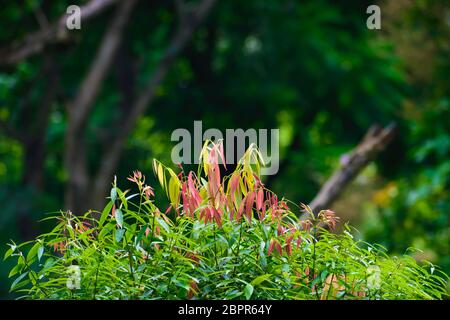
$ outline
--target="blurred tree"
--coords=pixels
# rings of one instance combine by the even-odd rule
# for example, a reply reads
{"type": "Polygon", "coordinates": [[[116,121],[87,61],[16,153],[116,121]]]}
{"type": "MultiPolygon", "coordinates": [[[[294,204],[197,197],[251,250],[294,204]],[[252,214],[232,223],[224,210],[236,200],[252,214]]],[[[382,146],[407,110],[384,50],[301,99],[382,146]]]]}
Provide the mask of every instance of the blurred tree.
{"type": "MultiPolygon", "coordinates": [[[[194,6],[186,6],[180,1],[176,2],[177,13],[180,18],[180,25],[168,47],[160,58],[141,93],[136,96],[136,101],[128,104],[120,122],[115,124],[114,129],[118,133],[109,135],[108,146],[104,148],[104,152],[98,152],[98,172],[93,174],[88,165],[88,157],[89,151],[86,141],[85,133],[93,107],[118,50],[126,27],[133,9],[137,1],[129,0],[121,3],[116,10],[101,40],[94,59],[89,64],[88,70],[71,102],[67,102],[67,109],[64,157],[65,167],[68,176],[65,190],[65,208],[80,213],[92,208],[100,209],[103,204],[108,187],[122,152],[124,141],[134,127],[138,117],[142,115],[153,99],[155,90],[166,74],[168,69],[176,57],[190,39],[195,29],[209,12],[216,0],[204,0],[194,6]]],[[[50,82],[48,92],[53,95],[44,99],[45,105],[36,109],[36,114],[43,119],[31,125],[39,127],[37,132],[26,130],[33,136],[31,142],[25,141],[25,167],[31,169],[31,175],[24,175],[25,181],[29,180],[32,187],[35,180],[42,181],[43,141],[53,96],[55,84],[50,82]]],[[[16,62],[39,50],[32,50],[33,46],[44,47],[50,32],[45,30],[27,36],[24,45],[14,45],[9,49],[4,49],[4,63],[16,62]],[[25,55],[24,51],[31,53],[25,55]]],[[[99,9],[106,3],[92,0],[83,7],[82,18],[91,7],[99,9]]],[[[50,30],[61,28],[61,22],[65,22],[63,15],[53,26],[41,26],[50,30]]],[[[21,122],[30,114],[18,115],[21,122]]],[[[37,5],[36,12],[43,14],[41,8],[37,5]]],[[[58,31],[53,31],[54,37],[58,37],[58,31]]]]}

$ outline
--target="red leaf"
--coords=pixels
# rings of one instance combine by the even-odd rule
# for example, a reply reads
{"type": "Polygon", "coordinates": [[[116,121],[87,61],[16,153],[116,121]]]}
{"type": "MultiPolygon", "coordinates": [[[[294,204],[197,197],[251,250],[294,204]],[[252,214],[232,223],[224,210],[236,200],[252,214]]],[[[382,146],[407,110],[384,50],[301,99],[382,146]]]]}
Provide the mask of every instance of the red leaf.
{"type": "Polygon", "coordinates": [[[261,210],[264,198],[264,193],[262,188],[261,187],[258,191],[258,192],[256,200],[256,208],[258,211],[261,210]]]}
{"type": "Polygon", "coordinates": [[[112,218],[115,218],[116,207],[115,203],[112,208],[111,214],[112,218]]]}
{"type": "Polygon", "coordinates": [[[289,255],[291,255],[292,251],[292,248],[291,243],[293,239],[293,238],[294,237],[290,236],[286,238],[286,253],[289,255]]]}
{"type": "Polygon", "coordinates": [[[282,256],[282,248],[281,244],[277,241],[276,240],[275,247],[276,249],[280,256],[281,254],[282,256]]]}
{"type": "Polygon", "coordinates": [[[282,223],[279,223],[277,228],[277,232],[279,236],[280,235],[284,234],[285,230],[285,228],[280,224],[282,223]]]}
{"type": "Polygon", "coordinates": [[[198,293],[199,291],[199,289],[197,284],[193,279],[191,282],[190,280],[189,287],[190,287],[188,291],[187,296],[188,299],[192,299],[194,295],[198,293]]]}
{"type": "Polygon", "coordinates": [[[189,188],[191,192],[195,189],[193,176],[193,172],[191,171],[188,176],[188,182],[189,188]]]}
{"type": "Polygon", "coordinates": [[[237,216],[236,218],[238,222],[241,219],[243,211],[244,211],[245,203],[245,197],[241,202],[238,210],[237,216]]]}
{"type": "Polygon", "coordinates": [[[275,241],[276,240],[272,239],[270,241],[268,252],[268,256],[270,256],[273,251],[275,243],[275,241]]]}
{"type": "Polygon", "coordinates": [[[299,236],[296,242],[297,248],[299,248],[302,241],[302,238],[299,236]]]}
{"type": "Polygon", "coordinates": [[[220,212],[216,209],[215,208],[211,208],[211,210],[214,216],[214,220],[215,220],[219,227],[220,229],[222,226],[222,221],[220,212]]]}
{"type": "Polygon", "coordinates": [[[245,213],[248,220],[251,221],[252,216],[252,212],[253,204],[255,200],[255,193],[253,192],[251,192],[247,194],[245,204],[245,213]]]}
{"type": "Polygon", "coordinates": [[[264,220],[264,219],[266,215],[266,205],[264,204],[263,203],[262,210],[260,217],[260,220],[264,220]]]}
{"type": "Polygon", "coordinates": [[[291,255],[292,251],[292,247],[290,243],[288,244],[286,244],[286,253],[289,255],[291,255]]]}
{"type": "Polygon", "coordinates": [[[234,208],[235,207],[231,207],[230,209],[229,207],[230,217],[230,221],[233,221],[234,217],[235,219],[236,212],[234,208]]]}
{"type": "Polygon", "coordinates": [[[233,200],[235,199],[235,193],[238,189],[239,186],[240,176],[239,174],[233,174],[232,179],[231,177],[230,188],[230,194],[233,200]]]}

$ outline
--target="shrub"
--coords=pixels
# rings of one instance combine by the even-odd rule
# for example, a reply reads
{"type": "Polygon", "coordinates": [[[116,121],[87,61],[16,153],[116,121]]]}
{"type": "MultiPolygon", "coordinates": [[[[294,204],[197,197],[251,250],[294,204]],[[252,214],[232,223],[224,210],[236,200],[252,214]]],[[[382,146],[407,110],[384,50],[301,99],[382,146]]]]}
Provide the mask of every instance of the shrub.
{"type": "Polygon", "coordinates": [[[5,257],[15,257],[17,261],[9,276],[17,276],[12,285],[12,290],[22,293],[22,298],[37,299],[440,299],[445,292],[445,274],[438,275],[434,267],[429,272],[408,256],[390,258],[383,249],[354,239],[348,226],[342,234],[335,234],[327,230],[334,227],[337,218],[331,210],[324,210],[315,215],[306,204],[298,206],[285,199],[280,199],[263,185],[259,177],[260,165],[264,164],[258,151],[252,144],[232,173],[222,179],[219,168],[219,158],[224,164],[222,143],[207,143],[203,148],[198,172],[177,173],[154,160],[154,170],[172,205],[163,213],[155,204],[153,188],[145,184],[145,177],[137,170],[129,179],[136,185],[138,192],[122,191],[114,181],[109,202],[102,212],[89,211],[81,217],[66,211],[48,219],[56,219],[58,223],[50,233],[39,236],[35,241],[18,245],[11,243],[5,257]],[[308,213],[309,219],[299,220],[298,213],[308,213]]]}

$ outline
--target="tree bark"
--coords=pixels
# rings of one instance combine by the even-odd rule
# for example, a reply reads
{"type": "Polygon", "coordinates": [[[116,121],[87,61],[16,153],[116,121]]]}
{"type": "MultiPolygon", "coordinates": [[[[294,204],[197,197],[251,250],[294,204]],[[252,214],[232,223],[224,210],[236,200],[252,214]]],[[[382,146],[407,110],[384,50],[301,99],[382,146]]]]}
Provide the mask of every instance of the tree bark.
{"type": "Polygon", "coordinates": [[[65,208],[79,214],[83,213],[90,205],[89,201],[92,189],[90,185],[89,170],[87,160],[87,146],[85,135],[88,119],[94,103],[100,91],[102,83],[112,63],[121,41],[125,27],[129,19],[136,0],[128,0],[121,3],[112,19],[110,25],[103,38],[97,53],[75,99],[68,107],[68,125],[66,135],[65,166],[69,176],[66,188],[65,203],[65,208]]]}
{"type": "Polygon", "coordinates": [[[45,140],[53,103],[56,99],[58,94],[59,73],[56,65],[53,60],[53,56],[49,54],[44,54],[44,70],[48,84],[47,89],[42,99],[39,107],[33,121],[30,125],[27,136],[23,137],[23,141],[25,154],[25,167],[22,182],[25,185],[29,185],[34,189],[38,191],[42,191],[44,187],[44,170],[45,148],[45,140]]]}
{"type": "Polygon", "coordinates": [[[132,107],[128,116],[125,120],[114,140],[103,156],[101,162],[100,169],[96,176],[93,195],[94,197],[93,207],[96,209],[103,207],[108,188],[113,178],[114,172],[119,162],[126,139],[131,132],[136,123],[137,119],[142,115],[153,101],[155,97],[155,90],[162,81],[173,62],[183,49],[191,38],[195,30],[210,12],[217,0],[202,0],[196,7],[188,11],[180,11],[180,26],[177,32],[159,63],[149,79],[144,89],[140,94],[132,107]]]}
{"type": "MultiPolygon", "coordinates": [[[[392,124],[384,128],[374,124],[368,131],[362,140],[354,150],[347,156],[343,157],[341,165],[327,181],[322,187],[319,192],[310,204],[310,207],[315,214],[324,209],[328,209],[339,196],[346,185],[352,181],[365,166],[377,156],[377,154],[384,150],[393,138],[396,131],[396,125],[392,124]]],[[[308,216],[303,214],[302,219],[308,216]]]]}
{"type": "MultiPolygon", "coordinates": [[[[22,188],[26,190],[30,190],[34,193],[41,193],[44,189],[44,178],[45,140],[49,121],[53,104],[58,94],[58,87],[59,75],[56,64],[54,62],[51,55],[47,53],[44,56],[44,73],[48,82],[47,87],[40,104],[36,108],[35,116],[32,121],[25,122],[24,124],[28,128],[23,130],[21,140],[24,150],[24,169],[22,177],[22,188]]],[[[29,206],[18,205],[16,221],[21,238],[27,240],[34,238],[38,234],[38,229],[35,221],[30,217],[29,206]]],[[[32,109],[24,112],[33,113],[32,109]]]]}

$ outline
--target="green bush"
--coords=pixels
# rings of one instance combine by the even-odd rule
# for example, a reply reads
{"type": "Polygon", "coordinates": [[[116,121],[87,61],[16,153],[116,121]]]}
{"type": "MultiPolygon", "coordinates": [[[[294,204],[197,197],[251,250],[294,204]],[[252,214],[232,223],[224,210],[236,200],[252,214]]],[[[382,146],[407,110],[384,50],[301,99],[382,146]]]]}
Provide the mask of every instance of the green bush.
{"type": "Polygon", "coordinates": [[[35,299],[440,299],[445,293],[445,283],[447,276],[431,266],[430,272],[408,256],[390,258],[382,248],[352,239],[349,226],[341,235],[330,232],[337,219],[331,210],[323,210],[315,216],[307,205],[298,206],[277,196],[265,188],[259,177],[262,156],[253,146],[249,148],[233,173],[221,179],[219,163],[223,156],[222,144],[207,143],[203,148],[198,173],[177,173],[154,160],[154,170],[172,205],[163,214],[154,203],[154,190],[145,183],[145,178],[138,170],[128,179],[137,185],[138,192],[134,194],[120,189],[115,180],[109,202],[102,212],[91,211],[80,217],[66,211],[48,219],[56,219],[58,223],[50,233],[39,236],[37,240],[19,245],[11,243],[5,257],[17,258],[17,262],[9,276],[16,276],[11,289],[22,294],[22,298],[35,299]],[[298,219],[300,213],[306,214],[309,219],[298,219]]]}

